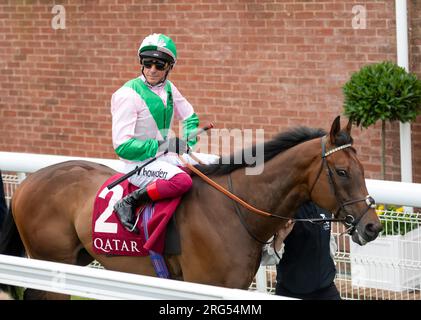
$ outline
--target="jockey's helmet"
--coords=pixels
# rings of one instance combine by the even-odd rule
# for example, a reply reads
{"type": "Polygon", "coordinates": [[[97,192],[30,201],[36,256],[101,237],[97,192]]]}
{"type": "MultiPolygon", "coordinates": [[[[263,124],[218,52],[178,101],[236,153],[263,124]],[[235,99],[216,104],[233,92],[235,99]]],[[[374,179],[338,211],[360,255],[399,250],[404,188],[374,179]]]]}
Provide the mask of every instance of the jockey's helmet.
{"type": "Polygon", "coordinates": [[[147,57],[156,58],[168,62],[172,65],[176,63],[177,55],[176,46],[173,40],[169,37],[163,34],[154,33],[146,37],[142,42],[138,50],[138,54],[140,59],[147,57]]]}

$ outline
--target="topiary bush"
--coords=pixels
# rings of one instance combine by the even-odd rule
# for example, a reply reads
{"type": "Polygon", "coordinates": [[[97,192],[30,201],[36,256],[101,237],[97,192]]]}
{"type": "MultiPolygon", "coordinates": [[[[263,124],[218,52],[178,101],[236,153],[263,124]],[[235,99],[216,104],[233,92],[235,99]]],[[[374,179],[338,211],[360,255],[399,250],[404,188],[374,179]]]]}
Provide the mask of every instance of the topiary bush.
{"type": "Polygon", "coordinates": [[[403,68],[391,62],[386,61],[379,63],[365,66],[351,76],[350,80],[343,86],[344,100],[344,114],[355,123],[359,126],[366,128],[380,120],[382,121],[382,177],[385,178],[385,121],[394,121],[407,122],[414,121],[421,110],[421,82],[414,73],[409,73],[403,68]]]}
{"type": "Polygon", "coordinates": [[[383,62],[365,66],[351,76],[350,80],[343,86],[345,115],[354,120],[356,124],[366,128],[379,120],[398,121],[405,122],[414,121],[419,113],[421,108],[421,82],[414,73],[409,73],[403,68],[391,62],[383,62]]]}

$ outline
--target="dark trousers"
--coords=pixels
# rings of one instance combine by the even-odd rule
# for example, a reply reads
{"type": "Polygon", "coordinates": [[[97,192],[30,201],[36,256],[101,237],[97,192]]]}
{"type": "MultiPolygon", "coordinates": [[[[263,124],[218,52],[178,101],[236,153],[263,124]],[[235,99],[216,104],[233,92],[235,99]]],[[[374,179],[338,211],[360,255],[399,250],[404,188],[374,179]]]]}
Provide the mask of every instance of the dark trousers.
{"type": "Polygon", "coordinates": [[[295,298],[305,300],[341,300],[340,294],[334,282],[332,282],[330,286],[315,291],[310,293],[304,294],[299,294],[291,292],[278,283],[277,283],[276,287],[275,294],[278,295],[295,298]]]}

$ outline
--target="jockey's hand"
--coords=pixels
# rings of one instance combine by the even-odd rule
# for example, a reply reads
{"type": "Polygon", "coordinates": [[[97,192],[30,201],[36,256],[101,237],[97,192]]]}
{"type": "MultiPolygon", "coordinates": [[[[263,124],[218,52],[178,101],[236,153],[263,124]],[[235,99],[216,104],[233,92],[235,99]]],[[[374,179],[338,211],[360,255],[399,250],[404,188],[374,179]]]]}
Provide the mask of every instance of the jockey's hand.
{"type": "Polygon", "coordinates": [[[157,150],[161,151],[168,150],[168,152],[172,152],[181,155],[188,152],[188,147],[187,143],[183,140],[178,138],[179,137],[174,137],[159,143],[159,149],[157,150]]]}

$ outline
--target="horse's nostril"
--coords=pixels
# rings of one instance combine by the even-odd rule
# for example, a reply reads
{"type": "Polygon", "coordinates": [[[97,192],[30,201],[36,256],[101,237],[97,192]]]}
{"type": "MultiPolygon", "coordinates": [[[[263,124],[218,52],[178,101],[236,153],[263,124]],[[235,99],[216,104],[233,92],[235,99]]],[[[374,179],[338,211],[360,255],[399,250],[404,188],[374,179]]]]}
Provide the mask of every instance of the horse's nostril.
{"type": "Polygon", "coordinates": [[[368,223],[365,228],[365,231],[366,235],[372,239],[376,238],[378,234],[383,228],[381,224],[377,224],[377,225],[372,223],[368,223]]]}

